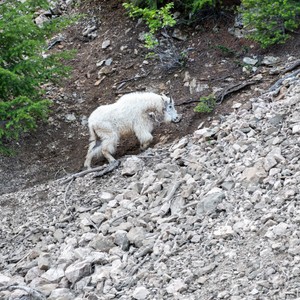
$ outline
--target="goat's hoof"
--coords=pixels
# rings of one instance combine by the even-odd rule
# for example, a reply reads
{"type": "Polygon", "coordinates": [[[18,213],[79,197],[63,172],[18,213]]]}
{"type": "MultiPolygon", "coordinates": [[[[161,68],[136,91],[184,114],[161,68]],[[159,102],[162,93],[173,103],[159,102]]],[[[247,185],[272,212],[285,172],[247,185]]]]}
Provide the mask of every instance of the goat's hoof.
{"type": "Polygon", "coordinates": [[[119,166],[120,164],[121,163],[117,160],[110,162],[110,166],[115,168],[119,166]]]}

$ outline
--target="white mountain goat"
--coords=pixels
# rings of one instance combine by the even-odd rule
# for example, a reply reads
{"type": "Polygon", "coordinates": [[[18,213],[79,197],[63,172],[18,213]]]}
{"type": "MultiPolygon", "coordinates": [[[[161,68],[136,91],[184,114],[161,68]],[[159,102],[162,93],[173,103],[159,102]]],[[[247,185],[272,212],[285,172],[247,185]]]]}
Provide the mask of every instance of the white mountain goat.
{"type": "Polygon", "coordinates": [[[138,92],[124,95],[116,102],[113,104],[100,106],[92,112],[88,120],[89,131],[90,135],[90,143],[84,166],[90,169],[93,157],[99,157],[103,156],[107,159],[109,163],[116,163],[116,159],[112,156],[115,152],[118,144],[121,137],[126,137],[126,135],[134,133],[138,139],[143,150],[149,146],[153,139],[152,132],[154,128],[154,124],[159,119],[166,123],[173,122],[180,122],[181,117],[177,112],[174,106],[174,101],[170,98],[166,96],[148,92],[138,92]]]}

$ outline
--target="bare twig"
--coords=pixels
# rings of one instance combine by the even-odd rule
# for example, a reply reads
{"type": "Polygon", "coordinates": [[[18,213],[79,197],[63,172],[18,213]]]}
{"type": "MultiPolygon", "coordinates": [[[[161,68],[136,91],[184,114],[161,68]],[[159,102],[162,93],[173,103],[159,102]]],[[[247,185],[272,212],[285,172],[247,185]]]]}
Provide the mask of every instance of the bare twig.
{"type": "Polygon", "coordinates": [[[94,175],[93,178],[101,177],[106,174],[112,171],[118,167],[120,163],[119,161],[115,160],[115,161],[111,163],[103,170],[94,175]]]}
{"type": "Polygon", "coordinates": [[[116,161],[112,163],[111,163],[107,166],[102,166],[90,169],[85,170],[78,173],[76,173],[72,175],[68,178],[63,181],[62,180],[62,184],[65,184],[76,179],[76,178],[85,176],[87,174],[100,171],[100,172],[93,176],[93,178],[100,177],[112,171],[118,167],[119,163],[120,162],[116,161]]]}
{"type": "Polygon", "coordinates": [[[188,104],[194,103],[198,103],[199,101],[199,99],[195,100],[191,99],[190,100],[182,102],[183,103],[175,104],[175,106],[187,105],[188,104]]]}
{"type": "Polygon", "coordinates": [[[26,291],[31,297],[30,299],[37,300],[45,300],[46,298],[41,292],[31,288],[27,287],[28,286],[10,285],[12,286],[8,286],[0,287],[0,292],[3,291],[7,291],[5,290],[12,291],[17,290],[17,289],[26,291]]]}
{"type": "Polygon", "coordinates": [[[131,81],[135,81],[139,79],[147,77],[150,73],[150,72],[147,73],[143,75],[140,75],[138,74],[133,77],[126,79],[123,80],[118,82],[117,84],[118,84],[117,90],[120,90],[126,83],[131,81]]]}
{"type": "Polygon", "coordinates": [[[105,166],[101,166],[99,167],[98,167],[90,169],[85,170],[78,173],[76,173],[72,175],[68,178],[63,181],[62,180],[62,184],[65,184],[79,177],[81,177],[85,176],[85,175],[90,173],[99,171],[103,169],[104,167],[105,166]]]}

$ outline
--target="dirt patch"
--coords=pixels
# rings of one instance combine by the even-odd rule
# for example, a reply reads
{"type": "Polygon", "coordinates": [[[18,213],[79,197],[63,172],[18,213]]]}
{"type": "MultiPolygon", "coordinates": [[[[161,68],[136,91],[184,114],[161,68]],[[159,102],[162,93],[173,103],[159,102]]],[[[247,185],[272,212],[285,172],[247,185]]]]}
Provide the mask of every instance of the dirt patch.
{"type": "MultiPolygon", "coordinates": [[[[88,146],[88,136],[86,120],[90,113],[99,105],[114,102],[121,95],[128,92],[145,90],[160,92],[170,91],[177,105],[177,109],[184,117],[181,123],[157,128],[154,133],[155,138],[154,145],[173,141],[193,132],[203,122],[209,122],[215,118],[224,118],[232,109],[232,102],[247,103],[248,99],[257,95],[278,78],[269,76],[260,68],[256,71],[263,74],[263,80],[256,85],[229,96],[212,114],[200,114],[193,111],[195,104],[181,105],[185,101],[199,99],[200,96],[208,95],[214,90],[245,80],[249,77],[242,70],[242,59],[246,56],[254,56],[272,55],[280,57],[283,62],[290,56],[298,57],[300,50],[300,37],[296,36],[285,45],[275,46],[267,51],[261,50],[250,41],[236,38],[228,32],[228,28],[233,26],[233,16],[225,15],[218,18],[207,18],[205,22],[199,23],[189,27],[179,26],[178,28],[187,38],[183,41],[171,39],[179,53],[190,48],[185,66],[168,70],[157,60],[146,58],[147,52],[138,38],[146,27],[128,18],[122,6],[122,1],[100,1],[91,1],[78,9],[86,14],[86,18],[64,32],[65,40],[51,51],[60,51],[64,49],[76,49],[77,53],[74,59],[68,63],[73,68],[72,77],[62,83],[60,87],[48,86],[48,97],[53,100],[52,112],[47,124],[41,124],[37,131],[23,136],[21,140],[11,146],[17,152],[14,157],[0,157],[0,194],[8,193],[71,173],[81,170],[88,146]],[[91,40],[83,37],[82,32],[92,22],[96,22],[98,26],[96,39],[91,40]],[[186,76],[196,80],[199,89],[191,94],[191,85],[187,85],[186,76]],[[111,61],[111,65],[101,71],[103,61],[111,61]],[[102,43],[109,40],[110,45],[103,50],[102,43]]],[[[134,137],[120,144],[116,157],[139,153],[139,145],[134,137]]]]}

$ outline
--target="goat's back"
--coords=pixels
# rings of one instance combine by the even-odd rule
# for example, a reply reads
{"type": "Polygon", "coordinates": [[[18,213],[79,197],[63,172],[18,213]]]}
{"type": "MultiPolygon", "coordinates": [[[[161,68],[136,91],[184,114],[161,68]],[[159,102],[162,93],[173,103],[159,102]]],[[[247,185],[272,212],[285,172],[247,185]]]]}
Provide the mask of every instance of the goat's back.
{"type": "Polygon", "coordinates": [[[146,113],[150,111],[155,111],[162,114],[164,105],[163,100],[161,96],[154,93],[147,93],[149,92],[141,93],[137,92],[123,95],[118,101],[112,104],[99,106],[95,111],[93,111],[89,118],[89,124],[95,124],[101,122],[107,122],[114,123],[118,125],[124,126],[125,123],[130,123],[137,119],[142,117],[146,113]]]}

